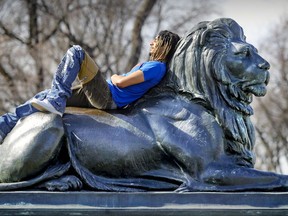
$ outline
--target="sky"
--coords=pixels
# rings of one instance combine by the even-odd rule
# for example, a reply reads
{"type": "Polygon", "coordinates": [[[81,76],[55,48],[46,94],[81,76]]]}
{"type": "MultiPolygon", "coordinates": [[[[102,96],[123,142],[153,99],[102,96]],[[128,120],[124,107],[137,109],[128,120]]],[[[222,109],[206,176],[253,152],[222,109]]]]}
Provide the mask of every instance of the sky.
{"type": "MultiPolygon", "coordinates": [[[[269,34],[269,30],[278,23],[279,23],[282,17],[288,17],[288,0],[219,0],[219,8],[222,12],[221,17],[228,17],[233,19],[243,28],[248,42],[256,46],[263,41],[266,35],[269,34]]],[[[216,16],[211,18],[213,19],[219,17],[219,15],[216,16]]]]}

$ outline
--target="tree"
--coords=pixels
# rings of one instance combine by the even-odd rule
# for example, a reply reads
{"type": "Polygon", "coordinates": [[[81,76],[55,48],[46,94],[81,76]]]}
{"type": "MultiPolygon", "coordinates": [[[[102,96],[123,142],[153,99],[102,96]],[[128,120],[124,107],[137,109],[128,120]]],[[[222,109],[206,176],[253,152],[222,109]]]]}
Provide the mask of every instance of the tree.
{"type": "Polygon", "coordinates": [[[284,164],[288,162],[288,148],[287,144],[288,140],[288,29],[288,17],[284,19],[270,31],[269,37],[265,38],[264,43],[261,47],[261,52],[266,53],[267,54],[267,58],[271,65],[271,78],[268,87],[268,93],[263,99],[257,100],[255,112],[255,126],[257,133],[257,142],[256,149],[260,158],[259,157],[258,167],[282,173],[288,170],[284,170],[284,164]]]}
{"type": "Polygon", "coordinates": [[[109,77],[114,73],[122,74],[136,62],[142,61],[147,59],[149,45],[148,40],[152,39],[163,28],[182,33],[190,28],[203,17],[203,10],[208,14],[213,13],[212,1],[193,0],[195,1],[181,0],[181,4],[172,0],[87,0],[63,0],[59,1],[29,0],[18,1],[2,0],[0,6],[0,114],[13,110],[15,106],[21,104],[41,90],[50,87],[52,76],[62,56],[71,45],[78,44],[84,48],[99,65],[104,76],[109,77]]]}
{"type": "Polygon", "coordinates": [[[44,44],[54,35],[56,26],[52,29],[45,26],[45,32],[43,25],[41,28],[39,23],[40,15],[39,16],[40,9],[37,0],[27,0],[23,1],[2,1],[1,7],[5,11],[1,13],[0,26],[1,49],[6,51],[0,53],[0,66],[1,80],[0,78],[2,92],[6,92],[6,94],[1,94],[2,111],[6,111],[9,107],[14,106],[27,99],[27,95],[31,95],[31,92],[36,92],[43,88],[45,77],[43,59],[43,54],[45,49],[44,44]],[[15,12],[19,16],[12,16],[15,12]],[[30,84],[33,83],[33,88],[30,84]]]}

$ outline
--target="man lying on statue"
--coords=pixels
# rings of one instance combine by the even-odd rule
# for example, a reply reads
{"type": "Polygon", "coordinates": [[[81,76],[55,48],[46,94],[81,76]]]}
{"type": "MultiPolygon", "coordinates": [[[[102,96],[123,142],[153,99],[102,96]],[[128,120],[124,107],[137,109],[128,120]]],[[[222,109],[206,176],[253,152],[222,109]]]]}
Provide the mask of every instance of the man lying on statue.
{"type": "Polygon", "coordinates": [[[119,75],[113,74],[110,79],[106,80],[102,77],[98,67],[88,54],[79,46],[74,46],[67,51],[59,65],[53,79],[51,89],[45,90],[37,94],[30,100],[16,108],[15,113],[7,113],[0,117],[0,144],[6,136],[13,128],[17,123],[20,118],[27,116],[35,112],[41,111],[54,113],[62,116],[66,106],[68,106],[103,109],[112,109],[123,108],[141,97],[151,88],[159,83],[165,74],[166,70],[166,65],[173,54],[180,37],[176,34],[166,30],[160,32],[156,38],[150,42],[149,61],[136,65],[127,74],[119,75]],[[72,84],[78,76],[80,84],[78,87],[72,88],[72,84]]]}

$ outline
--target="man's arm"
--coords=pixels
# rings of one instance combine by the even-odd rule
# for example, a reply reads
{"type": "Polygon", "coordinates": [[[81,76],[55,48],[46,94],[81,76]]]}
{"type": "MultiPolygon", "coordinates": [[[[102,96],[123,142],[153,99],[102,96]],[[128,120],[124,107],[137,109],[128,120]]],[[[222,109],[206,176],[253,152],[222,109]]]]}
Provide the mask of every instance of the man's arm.
{"type": "Polygon", "coordinates": [[[114,75],[111,76],[111,80],[113,84],[120,88],[124,88],[129,86],[144,82],[144,75],[142,71],[140,70],[135,71],[137,72],[132,73],[127,76],[123,76],[114,74],[114,75]]]}

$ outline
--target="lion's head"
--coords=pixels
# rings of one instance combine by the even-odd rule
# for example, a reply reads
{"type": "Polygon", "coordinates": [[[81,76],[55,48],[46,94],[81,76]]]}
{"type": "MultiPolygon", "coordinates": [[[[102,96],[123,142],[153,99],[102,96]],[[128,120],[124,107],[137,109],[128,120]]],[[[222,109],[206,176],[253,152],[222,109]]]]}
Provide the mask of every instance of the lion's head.
{"type": "Polygon", "coordinates": [[[161,85],[162,87],[167,86],[177,91],[178,93],[188,95],[190,99],[199,98],[205,101],[206,105],[213,110],[215,117],[224,130],[227,142],[226,149],[226,153],[240,155],[241,161],[248,164],[253,165],[254,155],[252,151],[254,144],[254,129],[249,117],[254,113],[250,105],[252,101],[252,96],[263,96],[266,92],[266,88],[269,78],[269,63],[260,56],[252,45],[246,42],[242,28],[233,20],[228,18],[222,18],[209,22],[201,22],[183,37],[179,43],[178,47],[170,64],[170,68],[166,76],[161,85]]]}

